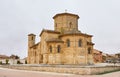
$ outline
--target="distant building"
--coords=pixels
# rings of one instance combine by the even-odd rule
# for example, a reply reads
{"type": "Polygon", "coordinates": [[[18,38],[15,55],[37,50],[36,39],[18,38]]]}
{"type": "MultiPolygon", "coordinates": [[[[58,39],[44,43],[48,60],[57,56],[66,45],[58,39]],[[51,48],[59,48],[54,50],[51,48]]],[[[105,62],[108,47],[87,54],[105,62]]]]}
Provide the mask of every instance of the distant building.
{"type": "Polygon", "coordinates": [[[0,55],[0,60],[3,59],[9,59],[9,56],[4,55],[0,55]]]}
{"type": "Polygon", "coordinates": [[[29,64],[41,64],[39,63],[46,64],[85,64],[92,64],[94,63],[93,58],[93,49],[94,43],[92,41],[92,35],[87,34],[83,33],[82,32],[78,30],[78,22],[79,16],[75,14],[67,13],[59,13],[61,14],[57,14],[53,17],[54,21],[54,30],[49,30],[43,29],[41,33],[40,32],[41,41],[36,44],[35,43],[35,34],[29,34],[28,37],[28,58],[27,60],[29,64]]]}
{"type": "Polygon", "coordinates": [[[115,56],[117,60],[118,63],[120,63],[120,53],[116,53],[118,54],[115,54],[115,56]]]}
{"type": "Polygon", "coordinates": [[[120,53],[118,53],[116,54],[115,55],[116,58],[120,58],[120,53]]]}
{"type": "Polygon", "coordinates": [[[7,56],[5,55],[0,55],[0,64],[6,64],[6,60],[8,60],[8,64],[17,64],[18,62],[18,60],[21,64],[25,64],[26,59],[18,59],[20,58],[16,55],[7,56]]]}
{"type": "Polygon", "coordinates": [[[106,53],[102,53],[102,62],[106,62],[107,58],[107,54],[106,53]]]}
{"type": "Polygon", "coordinates": [[[97,63],[101,63],[103,61],[102,56],[102,51],[96,50],[98,49],[93,49],[93,54],[94,62],[97,63]]]}
{"type": "Polygon", "coordinates": [[[106,61],[108,63],[113,63],[113,62],[115,59],[115,54],[107,54],[106,61]]]}

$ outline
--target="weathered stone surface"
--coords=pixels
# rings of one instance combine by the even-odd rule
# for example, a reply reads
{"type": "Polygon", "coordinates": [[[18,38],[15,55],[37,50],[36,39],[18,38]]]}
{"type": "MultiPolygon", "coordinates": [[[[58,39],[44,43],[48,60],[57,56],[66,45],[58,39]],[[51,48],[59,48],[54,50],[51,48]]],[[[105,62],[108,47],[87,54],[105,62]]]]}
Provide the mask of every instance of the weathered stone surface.
{"type": "Polygon", "coordinates": [[[7,66],[0,66],[2,67],[14,69],[25,70],[40,71],[52,72],[65,73],[77,74],[86,75],[93,74],[97,74],[110,71],[116,70],[120,70],[120,66],[98,66],[100,67],[96,66],[98,67],[94,66],[85,66],[79,67],[81,66],[74,66],[76,67],[72,66],[67,67],[62,65],[61,67],[57,65],[55,66],[42,66],[44,65],[40,66],[28,66],[24,65],[26,66],[22,65],[23,66],[17,65],[7,65],[9,66],[5,65],[7,66]]]}
{"type": "Polygon", "coordinates": [[[78,20],[79,16],[75,14],[67,13],[60,13],[62,14],[58,14],[53,17],[54,19],[54,30],[42,30],[41,34],[40,35],[41,38],[40,39],[41,41],[36,44],[35,43],[35,35],[33,34],[29,34],[28,37],[28,58],[27,60],[28,64],[79,64],[84,65],[91,64],[95,63],[93,61],[93,46],[94,44],[92,42],[92,35],[85,34],[78,30],[78,20]]]}

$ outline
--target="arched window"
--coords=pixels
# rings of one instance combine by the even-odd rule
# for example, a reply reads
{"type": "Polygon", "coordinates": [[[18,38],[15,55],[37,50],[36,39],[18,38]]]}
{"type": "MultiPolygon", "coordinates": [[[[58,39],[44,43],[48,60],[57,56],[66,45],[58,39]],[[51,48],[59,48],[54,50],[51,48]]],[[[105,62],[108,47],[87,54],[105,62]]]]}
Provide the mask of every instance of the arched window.
{"type": "Polygon", "coordinates": [[[60,53],[61,49],[60,45],[58,45],[57,48],[57,52],[60,53]]]}
{"type": "Polygon", "coordinates": [[[91,48],[89,46],[88,50],[88,54],[91,54],[91,48]]]}
{"type": "Polygon", "coordinates": [[[70,47],[70,41],[71,40],[67,39],[67,47],[70,47]]]}
{"type": "Polygon", "coordinates": [[[82,45],[82,40],[80,38],[78,42],[78,47],[81,47],[82,45]]]}
{"type": "Polygon", "coordinates": [[[52,53],[52,46],[50,46],[50,47],[49,50],[50,48],[50,53],[52,53]]]}
{"type": "Polygon", "coordinates": [[[69,23],[70,29],[72,26],[72,22],[69,23]]]}
{"type": "Polygon", "coordinates": [[[31,37],[31,40],[33,40],[33,37],[31,37]]]}

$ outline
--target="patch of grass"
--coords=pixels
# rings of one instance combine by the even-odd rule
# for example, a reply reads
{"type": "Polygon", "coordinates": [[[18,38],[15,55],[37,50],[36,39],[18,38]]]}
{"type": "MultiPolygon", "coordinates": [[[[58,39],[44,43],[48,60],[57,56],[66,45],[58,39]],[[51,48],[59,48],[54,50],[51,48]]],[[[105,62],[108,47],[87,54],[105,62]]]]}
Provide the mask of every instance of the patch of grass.
{"type": "Polygon", "coordinates": [[[101,75],[114,72],[120,71],[120,69],[117,70],[107,71],[100,73],[96,74],[98,75],[101,75]]]}

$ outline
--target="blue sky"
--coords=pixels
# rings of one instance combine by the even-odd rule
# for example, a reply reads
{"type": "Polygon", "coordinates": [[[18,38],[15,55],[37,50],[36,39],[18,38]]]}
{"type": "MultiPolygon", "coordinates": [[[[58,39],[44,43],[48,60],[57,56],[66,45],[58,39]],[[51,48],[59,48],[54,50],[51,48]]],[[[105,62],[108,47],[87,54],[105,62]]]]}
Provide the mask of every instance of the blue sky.
{"type": "Polygon", "coordinates": [[[48,29],[54,29],[54,25],[52,17],[56,14],[65,12],[65,9],[67,9],[67,12],[70,13],[74,13],[79,15],[80,16],[79,23],[79,30],[84,33],[91,34],[94,36],[93,39],[93,41],[95,44],[94,48],[102,51],[105,53],[109,53],[111,54],[120,52],[120,7],[119,2],[120,4],[120,0],[0,0],[0,54],[4,54],[9,55],[14,54],[18,55],[22,58],[26,57],[27,55],[27,36],[29,33],[33,33],[37,35],[36,40],[37,43],[40,40],[39,35],[41,31],[43,28],[48,29]]]}

